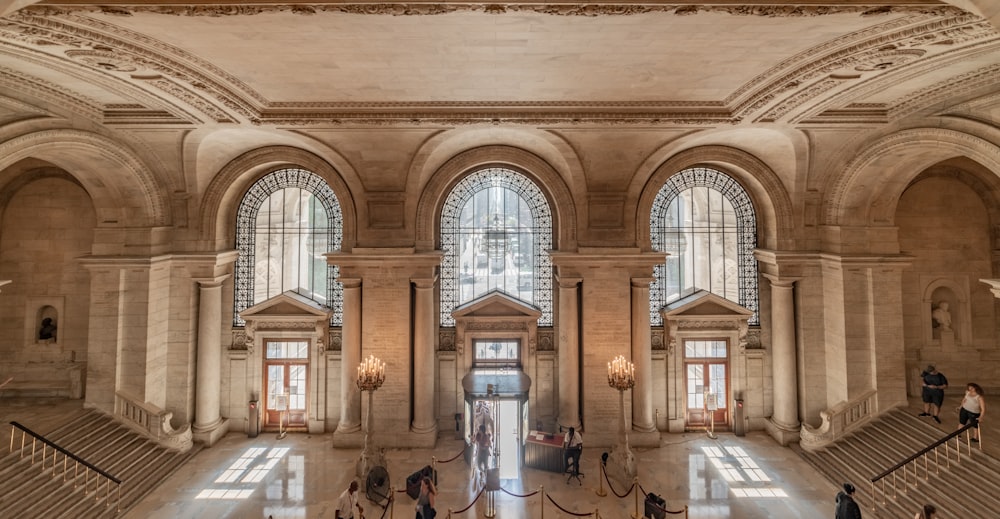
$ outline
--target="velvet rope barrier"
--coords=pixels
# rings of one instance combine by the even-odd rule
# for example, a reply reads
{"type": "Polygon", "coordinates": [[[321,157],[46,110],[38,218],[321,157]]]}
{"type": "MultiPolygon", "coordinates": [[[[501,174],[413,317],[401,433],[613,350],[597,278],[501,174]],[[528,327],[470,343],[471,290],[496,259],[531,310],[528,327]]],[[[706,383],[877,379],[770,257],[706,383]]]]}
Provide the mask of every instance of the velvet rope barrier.
{"type": "Polygon", "coordinates": [[[457,511],[453,511],[449,510],[448,517],[450,518],[452,514],[460,514],[465,512],[471,508],[478,500],[482,495],[486,487],[482,487],[474,499],[465,507],[457,511]]]}
{"type": "Polygon", "coordinates": [[[562,512],[573,516],[580,517],[589,517],[595,515],[595,512],[581,513],[573,512],[564,508],[552,499],[550,495],[544,496],[555,506],[562,512]]]}
{"type": "MultiPolygon", "coordinates": [[[[675,511],[669,510],[654,503],[647,502],[645,503],[659,510],[671,515],[678,515],[682,514],[687,515],[687,507],[681,510],[675,511]]],[[[643,496],[647,496],[649,495],[640,484],[639,489],[643,496]]]]}
{"type": "Polygon", "coordinates": [[[513,493],[509,491],[502,487],[500,487],[500,490],[505,493],[511,496],[520,498],[524,498],[531,497],[539,493],[537,490],[528,494],[526,494],[522,495],[513,493]]]}
{"type": "Polygon", "coordinates": [[[601,471],[605,481],[606,481],[613,494],[619,498],[624,498],[630,495],[637,485],[635,481],[624,494],[620,494],[615,490],[602,466],[601,471]]]}
{"type": "Polygon", "coordinates": [[[469,447],[467,444],[457,455],[449,459],[440,461],[437,463],[448,463],[457,459],[462,456],[469,447]]]}
{"type": "Polygon", "coordinates": [[[387,503],[383,510],[382,515],[381,513],[380,519],[384,519],[387,513],[392,506],[395,500],[394,493],[390,490],[387,503]]]}

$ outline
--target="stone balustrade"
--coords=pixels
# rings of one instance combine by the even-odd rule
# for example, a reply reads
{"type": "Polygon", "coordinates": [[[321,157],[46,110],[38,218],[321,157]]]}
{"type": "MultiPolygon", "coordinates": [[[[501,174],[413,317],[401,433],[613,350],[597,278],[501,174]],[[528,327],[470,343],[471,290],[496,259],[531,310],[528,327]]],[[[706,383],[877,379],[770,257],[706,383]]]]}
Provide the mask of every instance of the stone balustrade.
{"type": "Polygon", "coordinates": [[[142,401],[138,398],[124,391],[118,390],[116,394],[115,403],[115,415],[121,419],[125,424],[145,434],[162,446],[184,452],[188,451],[193,446],[192,433],[190,424],[185,424],[182,428],[174,429],[170,422],[173,412],[166,411],[151,403],[142,401]]]}
{"type": "Polygon", "coordinates": [[[877,412],[877,390],[870,390],[851,400],[842,402],[820,413],[822,422],[819,427],[814,428],[807,424],[803,424],[800,433],[800,446],[807,451],[816,451],[834,442],[843,437],[848,433],[870,421],[877,412]]]}

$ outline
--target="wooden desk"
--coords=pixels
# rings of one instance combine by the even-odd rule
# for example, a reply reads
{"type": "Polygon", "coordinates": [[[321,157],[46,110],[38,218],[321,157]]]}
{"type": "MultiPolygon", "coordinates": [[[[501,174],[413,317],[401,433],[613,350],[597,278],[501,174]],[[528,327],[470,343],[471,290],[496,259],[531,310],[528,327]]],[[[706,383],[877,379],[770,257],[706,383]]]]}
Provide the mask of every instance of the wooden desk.
{"type": "Polygon", "coordinates": [[[559,433],[546,433],[538,431],[530,431],[526,439],[524,458],[526,466],[554,472],[562,473],[565,468],[565,450],[563,446],[564,435],[559,433]]]}

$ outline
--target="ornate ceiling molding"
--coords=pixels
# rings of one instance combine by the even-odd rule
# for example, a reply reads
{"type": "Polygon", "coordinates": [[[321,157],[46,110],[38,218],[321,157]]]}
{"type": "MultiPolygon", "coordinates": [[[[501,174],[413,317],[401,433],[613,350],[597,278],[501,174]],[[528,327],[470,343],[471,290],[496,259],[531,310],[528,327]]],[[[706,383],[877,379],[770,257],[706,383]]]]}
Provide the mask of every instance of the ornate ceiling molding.
{"type": "Polygon", "coordinates": [[[63,15],[72,12],[99,12],[107,14],[126,16],[141,12],[180,16],[243,16],[282,12],[306,15],[329,12],[364,15],[427,16],[472,11],[496,14],[524,12],[563,16],[624,16],[654,13],[666,13],[678,16],[687,16],[703,13],[719,13],[737,16],[770,17],[809,17],[842,14],[857,14],[861,17],[894,14],[907,14],[937,16],[951,16],[966,12],[956,7],[938,4],[916,5],[706,5],[643,3],[639,4],[621,3],[597,4],[581,3],[556,5],[540,3],[336,3],[288,4],[154,5],[136,5],[126,1],[80,6],[34,5],[20,10],[42,16],[63,15]]]}
{"type": "Polygon", "coordinates": [[[1,27],[4,37],[41,47],[60,46],[69,48],[63,51],[66,56],[91,68],[111,72],[132,73],[134,79],[158,79],[165,76],[172,80],[161,82],[151,81],[150,85],[202,111],[212,120],[219,122],[234,122],[235,118],[226,112],[220,105],[251,120],[255,119],[264,100],[239,80],[211,64],[174,47],[144,35],[85,16],[74,16],[79,11],[67,11],[65,19],[35,15],[30,12],[41,10],[36,6],[10,15],[1,27]],[[259,102],[258,106],[245,102],[244,98],[259,102]],[[200,71],[207,70],[209,75],[200,71]]]}
{"type": "Polygon", "coordinates": [[[80,115],[89,120],[99,120],[101,116],[100,103],[55,84],[33,77],[27,76],[18,71],[5,67],[0,67],[0,84],[12,92],[17,91],[27,92],[30,96],[45,100],[57,106],[61,106],[76,114],[80,115]]]}
{"type": "MultiPolygon", "coordinates": [[[[928,53],[928,46],[938,52],[978,40],[995,39],[998,32],[980,18],[963,13],[964,15],[912,24],[897,29],[888,23],[879,31],[866,31],[838,39],[846,46],[833,51],[834,41],[810,50],[785,62],[795,61],[801,65],[781,76],[773,73],[784,65],[778,65],[759,77],[770,77],[769,86],[764,86],[733,110],[734,117],[742,120],[771,106],[771,111],[761,115],[761,121],[773,121],[805,104],[816,96],[801,95],[803,89],[821,89],[815,93],[831,90],[823,87],[846,86],[850,77],[837,73],[866,71],[879,72],[898,67],[928,53]],[[816,79],[827,77],[817,85],[816,79]],[[830,79],[840,80],[836,86],[830,79]]],[[[860,82],[862,77],[852,78],[860,82]]],[[[814,108],[810,113],[819,112],[814,108]]]]}
{"type": "MultiPolygon", "coordinates": [[[[127,73],[178,102],[168,103],[177,122],[208,119],[216,123],[237,123],[244,119],[252,124],[285,127],[360,125],[376,126],[513,124],[518,125],[559,125],[592,124],[651,127],[732,125],[758,114],[756,121],[771,122],[798,113],[820,94],[849,86],[850,78],[831,75],[837,70],[851,68],[874,72],[898,66],[928,51],[917,46],[956,46],[997,32],[980,18],[950,5],[865,6],[861,5],[783,5],[581,4],[399,4],[369,3],[213,5],[126,5],[80,6],[32,5],[0,21],[2,35],[37,46],[66,45],[65,55],[89,67],[113,73],[127,73]],[[87,15],[94,13],[127,17],[139,12],[172,16],[247,16],[286,11],[307,16],[325,12],[365,15],[428,16],[464,11],[497,14],[523,12],[563,16],[625,16],[652,13],[688,16],[700,13],[723,13],[735,16],[802,17],[850,14],[867,17],[897,15],[894,19],[831,41],[786,60],[740,87],[724,101],[705,103],[664,102],[658,103],[585,102],[569,103],[270,103],[238,78],[199,57],[155,39],[87,15]],[[179,108],[183,103],[204,116],[196,116],[179,108]]],[[[138,124],[167,116],[154,108],[142,113],[107,112],[104,121],[113,124],[138,124]]]]}
{"type": "MultiPolygon", "coordinates": [[[[844,112],[843,106],[853,107],[858,106],[850,103],[851,99],[864,99],[900,82],[932,72],[937,69],[954,64],[967,62],[982,53],[987,54],[993,53],[1000,44],[1000,39],[978,43],[971,48],[965,48],[908,64],[897,71],[877,77],[830,96],[822,103],[812,106],[809,112],[799,114],[793,122],[798,123],[817,123],[829,121],[828,113],[844,112]]],[[[880,107],[885,111],[884,118],[898,119],[935,105],[943,100],[974,91],[982,87],[996,84],[1000,73],[997,66],[991,65],[946,79],[938,83],[911,93],[880,107]]]]}

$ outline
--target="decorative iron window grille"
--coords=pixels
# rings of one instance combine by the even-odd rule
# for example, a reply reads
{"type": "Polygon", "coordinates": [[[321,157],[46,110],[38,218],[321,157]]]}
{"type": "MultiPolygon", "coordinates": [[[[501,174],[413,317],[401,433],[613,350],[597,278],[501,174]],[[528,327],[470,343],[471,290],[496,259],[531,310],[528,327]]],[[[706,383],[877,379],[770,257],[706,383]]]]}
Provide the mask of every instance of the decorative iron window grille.
{"type": "Polygon", "coordinates": [[[652,249],[670,253],[665,262],[654,268],[654,280],[650,287],[651,325],[662,325],[660,310],[667,304],[700,290],[706,290],[735,302],[754,312],[747,324],[759,325],[758,304],[758,267],[752,251],[756,248],[756,217],[750,198],[741,185],[727,174],[713,169],[699,167],[686,169],[672,176],[659,191],[653,203],[650,220],[652,249]]]}
{"type": "Polygon", "coordinates": [[[552,326],[552,266],[548,251],[552,246],[552,218],[548,202],[536,184],[522,174],[506,168],[490,167],[472,173],[459,182],[447,197],[442,210],[440,232],[441,249],[444,253],[440,278],[440,325],[452,328],[455,324],[452,312],[460,305],[492,291],[500,291],[537,307],[541,312],[538,322],[539,326],[552,326]]]}
{"type": "Polygon", "coordinates": [[[319,176],[306,170],[290,168],[275,171],[262,177],[250,187],[239,206],[236,225],[236,248],[238,252],[235,275],[234,326],[245,326],[239,312],[276,295],[291,290],[333,310],[330,325],[341,326],[343,313],[343,286],[337,280],[339,267],[327,263],[323,253],[340,250],[343,237],[343,220],[339,202],[329,185],[319,176]]]}

